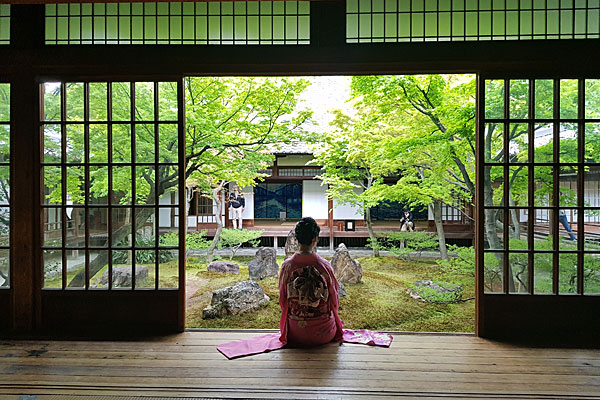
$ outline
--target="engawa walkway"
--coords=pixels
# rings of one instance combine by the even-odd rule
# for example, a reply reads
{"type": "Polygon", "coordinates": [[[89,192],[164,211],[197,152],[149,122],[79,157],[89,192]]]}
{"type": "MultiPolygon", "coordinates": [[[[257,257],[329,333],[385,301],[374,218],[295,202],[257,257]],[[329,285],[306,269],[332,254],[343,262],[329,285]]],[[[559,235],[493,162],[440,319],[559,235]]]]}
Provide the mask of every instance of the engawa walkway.
{"type": "Polygon", "coordinates": [[[256,332],[184,332],[186,333],[142,341],[116,342],[34,340],[30,341],[3,340],[0,344],[0,399],[71,400],[187,398],[298,399],[389,399],[393,398],[444,399],[600,399],[600,350],[529,348],[489,341],[469,335],[441,335],[397,334],[390,349],[335,343],[313,349],[287,349],[230,361],[217,352],[215,346],[222,342],[260,334],[256,332]]]}

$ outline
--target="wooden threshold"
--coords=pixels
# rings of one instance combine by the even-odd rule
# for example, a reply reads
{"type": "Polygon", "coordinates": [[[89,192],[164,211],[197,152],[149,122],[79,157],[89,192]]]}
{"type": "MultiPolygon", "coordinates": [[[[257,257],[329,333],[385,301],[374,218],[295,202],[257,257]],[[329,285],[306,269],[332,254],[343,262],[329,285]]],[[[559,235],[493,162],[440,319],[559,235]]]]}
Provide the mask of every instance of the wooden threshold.
{"type": "Polygon", "coordinates": [[[600,399],[600,350],[548,348],[531,348],[487,340],[469,335],[396,335],[390,349],[335,343],[312,349],[286,349],[229,361],[216,351],[216,345],[227,341],[259,335],[261,332],[197,331],[143,340],[125,341],[81,341],[5,340],[0,342],[0,399],[123,399],[200,398],[301,399],[388,399],[393,397],[427,399],[600,399]]]}

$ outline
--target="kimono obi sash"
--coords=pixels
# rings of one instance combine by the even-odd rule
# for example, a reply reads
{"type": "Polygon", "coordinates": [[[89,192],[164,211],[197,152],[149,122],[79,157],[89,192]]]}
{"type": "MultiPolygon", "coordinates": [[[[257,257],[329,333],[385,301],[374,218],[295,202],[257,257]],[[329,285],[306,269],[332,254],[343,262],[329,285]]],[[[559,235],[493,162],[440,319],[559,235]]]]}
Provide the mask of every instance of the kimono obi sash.
{"type": "Polygon", "coordinates": [[[314,266],[306,266],[293,271],[287,283],[287,297],[289,308],[288,316],[292,319],[299,321],[323,316],[330,317],[332,313],[329,304],[329,289],[324,278],[314,266]]]}

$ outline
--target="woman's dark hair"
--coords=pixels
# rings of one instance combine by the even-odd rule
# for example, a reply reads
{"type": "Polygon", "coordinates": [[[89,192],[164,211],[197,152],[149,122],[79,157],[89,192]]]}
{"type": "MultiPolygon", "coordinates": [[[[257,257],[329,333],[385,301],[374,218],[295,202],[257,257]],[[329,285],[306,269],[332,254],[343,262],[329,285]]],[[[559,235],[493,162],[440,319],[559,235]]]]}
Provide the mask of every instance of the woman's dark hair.
{"type": "Polygon", "coordinates": [[[305,245],[310,245],[315,237],[319,237],[318,236],[320,232],[320,228],[316,222],[312,217],[305,217],[298,221],[295,227],[295,235],[299,243],[305,245]]]}

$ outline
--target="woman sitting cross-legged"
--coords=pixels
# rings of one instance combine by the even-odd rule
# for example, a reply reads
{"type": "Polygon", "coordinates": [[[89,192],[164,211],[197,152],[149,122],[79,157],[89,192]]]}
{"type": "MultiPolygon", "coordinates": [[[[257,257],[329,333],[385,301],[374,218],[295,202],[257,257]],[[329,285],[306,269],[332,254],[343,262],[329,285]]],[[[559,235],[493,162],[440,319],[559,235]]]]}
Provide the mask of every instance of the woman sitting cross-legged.
{"type": "Polygon", "coordinates": [[[282,312],[280,323],[280,332],[225,343],[217,346],[218,350],[229,359],[280,349],[288,346],[303,347],[323,345],[332,341],[339,341],[377,346],[389,347],[392,341],[391,335],[367,330],[353,330],[343,329],[343,324],[338,315],[339,300],[338,295],[338,283],[329,262],[317,254],[313,252],[318,240],[320,228],[312,217],[304,217],[296,224],[295,235],[300,245],[300,250],[283,263],[279,279],[279,302],[282,312]]]}
{"type": "Polygon", "coordinates": [[[338,315],[338,284],[330,263],[313,251],[318,241],[320,229],[315,220],[310,217],[304,217],[296,224],[295,234],[300,246],[299,251],[283,263],[279,281],[279,301],[282,312],[280,324],[281,336],[280,340],[295,346],[308,346],[325,344],[335,340],[341,340],[343,335],[343,325],[338,315]]]}

